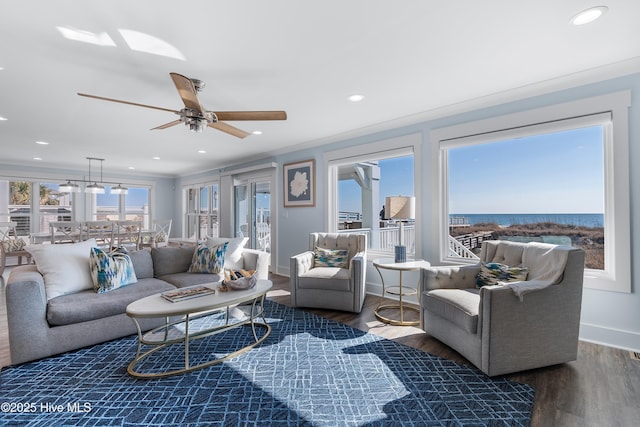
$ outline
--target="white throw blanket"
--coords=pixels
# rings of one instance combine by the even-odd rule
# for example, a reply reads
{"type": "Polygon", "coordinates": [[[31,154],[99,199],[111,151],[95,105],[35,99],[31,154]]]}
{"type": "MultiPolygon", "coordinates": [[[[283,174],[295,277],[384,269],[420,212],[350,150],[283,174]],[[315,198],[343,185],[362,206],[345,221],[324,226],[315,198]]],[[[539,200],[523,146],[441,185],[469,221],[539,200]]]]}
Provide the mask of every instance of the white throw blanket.
{"type": "Polygon", "coordinates": [[[563,251],[553,250],[553,246],[547,244],[532,242],[524,249],[522,257],[523,265],[529,267],[529,273],[526,281],[514,282],[508,284],[513,291],[522,301],[525,294],[537,290],[543,289],[557,282],[562,277],[566,264],[568,256],[568,251],[563,251]]]}

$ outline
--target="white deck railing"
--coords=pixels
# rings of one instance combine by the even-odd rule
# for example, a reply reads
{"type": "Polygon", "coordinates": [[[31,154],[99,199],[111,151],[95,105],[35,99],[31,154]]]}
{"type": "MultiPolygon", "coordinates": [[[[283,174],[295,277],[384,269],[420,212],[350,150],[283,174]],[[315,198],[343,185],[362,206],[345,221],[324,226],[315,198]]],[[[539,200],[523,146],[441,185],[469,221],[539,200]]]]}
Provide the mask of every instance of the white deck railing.
{"type": "Polygon", "coordinates": [[[465,259],[472,259],[477,260],[480,258],[476,255],[460,242],[456,239],[451,236],[448,236],[449,244],[449,256],[462,258],[465,259]]]}

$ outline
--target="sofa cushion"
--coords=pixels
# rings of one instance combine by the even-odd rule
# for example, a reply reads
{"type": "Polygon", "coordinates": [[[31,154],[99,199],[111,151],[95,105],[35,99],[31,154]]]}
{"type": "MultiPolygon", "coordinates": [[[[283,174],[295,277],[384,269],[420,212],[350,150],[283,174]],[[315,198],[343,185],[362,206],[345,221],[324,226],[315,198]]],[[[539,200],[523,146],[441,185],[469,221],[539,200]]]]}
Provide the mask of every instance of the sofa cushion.
{"type": "Polygon", "coordinates": [[[243,250],[249,238],[244,237],[231,238],[217,237],[207,237],[206,242],[206,246],[211,247],[217,246],[226,243],[228,243],[224,258],[224,268],[230,269],[236,271],[244,268],[243,257],[243,250]]]}
{"type": "Polygon", "coordinates": [[[316,267],[318,268],[313,268],[298,276],[298,287],[302,289],[318,289],[344,291],[350,291],[350,277],[349,270],[337,267],[316,267]]]}
{"type": "Polygon", "coordinates": [[[137,279],[131,259],[124,248],[119,248],[110,253],[98,248],[93,247],[90,252],[90,265],[94,290],[98,293],[102,293],[114,290],[120,287],[136,283],[137,279]]]}
{"type": "Polygon", "coordinates": [[[158,279],[163,280],[179,288],[196,285],[206,284],[209,283],[220,282],[223,278],[221,274],[196,274],[185,272],[181,273],[177,273],[158,277],[158,279]]]}
{"type": "Polygon", "coordinates": [[[468,288],[470,289],[437,289],[424,293],[422,304],[425,309],[453,323],[468,332],[473,334],[477,333],[478,317],[480,300],[479,289],[468,288]]]}
{"type": "Polygon", "coordinates": [[[29,245],[25,248],[33,257],[39,272],[43,275],[47,300],[63,295],[77,292],[93,288],[89,261],[90,249],[96,246],[96,240],[93,238],[79,243],[47,245],[43,244],[35,245],[29,245]]]}
{"type": "Polygon", "coordinates": [[[195,248],[193,247],[161,247],[157,248],[152,248],[151,253],[153,261],[154,276],[158,277],[176,273],[186,272],[191,264],[191,262],[195,248]]]}
{"type": "Polygon", "coordinates": [[[192,260],[188,272],[191,273],[219,273],[223,271],[225,262],[225,255],[228,243],[223,243],[223,244],[211,247],[204,245],[199,245],[193,254],[192,260]]]}
{"type": "Polygon", "coordinates": [[[152,258],[150,249],[145,248],[141,250],[128,252],[128,254],[132,262],[135,272],[137,278],[139,279],[150,278],[154,277],[153,259],[152,258]]]}
{"type": "Polygon", "coordinates": [[[94,320],[125,313],[127,305],[141,298],[175,288],[170,284],[154,278],[140,279],[136,284],[119,288],[107,293],[98,294],[91,290],[83,291],[50,299],[47,304],[47,321],[52,326],[61,326],[94,320]]]}

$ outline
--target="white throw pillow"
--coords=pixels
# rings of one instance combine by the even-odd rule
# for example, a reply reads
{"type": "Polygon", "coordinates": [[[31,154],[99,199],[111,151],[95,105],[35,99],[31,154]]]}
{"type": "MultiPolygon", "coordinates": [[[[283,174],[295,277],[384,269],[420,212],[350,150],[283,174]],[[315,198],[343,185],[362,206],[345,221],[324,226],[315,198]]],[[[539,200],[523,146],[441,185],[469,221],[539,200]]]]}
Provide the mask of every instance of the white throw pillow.
{"type": "Polygon", "coordinates": [[[210,248],[228,242],[225,258],[225,268],[234,270],[239,270],[244,268],[242,253],[244,247],[248,241],[248,238],[244,237],[231,238],[215,237],[207,237],[206,242],[206,246],[210,248]]]}
{"type": "Polygon", "coordinates": [[[33,257],[39,272],[43,275],[47,300],[63,295],[78,292],[84,290],[93,289],[93,285],[89,260],[91,248],[97,246],[95,238],[83,242],[68,244],[47,244],[29,245],[25,248],[33,257]]]}

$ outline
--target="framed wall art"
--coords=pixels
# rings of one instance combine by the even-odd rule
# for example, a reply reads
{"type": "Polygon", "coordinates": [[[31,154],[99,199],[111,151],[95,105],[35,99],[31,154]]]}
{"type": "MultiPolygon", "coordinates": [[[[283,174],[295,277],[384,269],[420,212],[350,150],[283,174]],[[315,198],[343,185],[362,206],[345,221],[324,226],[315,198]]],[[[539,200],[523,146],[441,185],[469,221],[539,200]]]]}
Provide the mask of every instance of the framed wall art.
{"type": "Polygon", "coordinates": [[[284,164],[283,168],[284,186],[285,191],[284,198],[284,207],[311,207],[315,206],[315,160],[306,160],[306,161],[284,164]]]}

